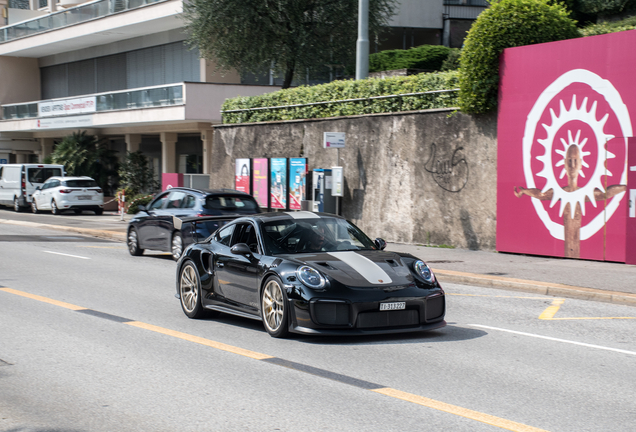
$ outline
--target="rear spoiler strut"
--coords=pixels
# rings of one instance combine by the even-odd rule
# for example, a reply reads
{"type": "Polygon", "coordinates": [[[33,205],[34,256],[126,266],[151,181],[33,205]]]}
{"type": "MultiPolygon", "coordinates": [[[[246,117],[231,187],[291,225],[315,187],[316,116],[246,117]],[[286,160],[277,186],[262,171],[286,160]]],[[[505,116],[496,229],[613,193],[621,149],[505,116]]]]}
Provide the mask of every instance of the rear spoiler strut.
{"type": "Polygon", "coordinates": [[[198,223],[214,221],[228,221],[228,222],[243,216],[244,215],[222,215],[218,216],[200,216],[180,218],[173,216],[173,224],[176,230],[182,231],[183,226],[187,224],[193,224],[193,228],[190,232],[191,240],[195,243],[199,242],[196,236],[196,224],[198,223]]]}

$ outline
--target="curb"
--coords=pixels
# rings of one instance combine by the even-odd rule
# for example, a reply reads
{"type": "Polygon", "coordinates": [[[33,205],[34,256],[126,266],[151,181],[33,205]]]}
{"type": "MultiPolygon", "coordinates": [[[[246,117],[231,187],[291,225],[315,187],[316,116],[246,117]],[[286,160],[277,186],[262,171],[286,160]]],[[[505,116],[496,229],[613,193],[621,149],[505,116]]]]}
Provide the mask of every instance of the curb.
{"type": "Polygon", "coordinates": [[[0,223],[23,226],[61,231],[87,235],[98,238],[117,241],[125,242],[126,238],[126,233],[124,232],[104,230],[61,226],[30,222],[7,220],[0,220],[0,223]]]}
{"type": "Polygon", "coordinates": [[[527,280],[508,278],[497,276],[485,276],[477,274],[459,272],[450,270],[432,269],[440,282],[480,286],[490,288],[503,289],[559,297],[606,302],[632,306],[636,306],[636,295],[634,294],[612,291],[607,291],[589,288],[527,280]]]}
{"type": "MultiPolygon", "coordinates": [[[[607,291],[589,288],[527,280],[488,275],[489,276],[441,269],[432,269],[434,273],[442,283],[449,283],[478,286],[490,288],[511,290],[551,296],[604,302],[632,306],[636,306],[636,294],[613,291],[607,291]]],[[[35,227],[82,234],[98,238],[122,242],[126,241],[126,232],[61,226],[37,223],[7,220],[0,220],[0,223],[35,227]]]]}

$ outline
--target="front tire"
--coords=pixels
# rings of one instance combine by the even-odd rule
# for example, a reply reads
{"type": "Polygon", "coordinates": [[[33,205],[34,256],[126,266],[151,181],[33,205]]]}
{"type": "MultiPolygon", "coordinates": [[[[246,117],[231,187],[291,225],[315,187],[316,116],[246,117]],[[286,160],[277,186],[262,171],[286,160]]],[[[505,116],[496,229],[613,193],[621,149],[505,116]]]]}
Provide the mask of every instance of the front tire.
{"type": "Polygon", "coordinates": [[[175,232],[172,237],[171,250],[172,256],[175,261],[178,261],[181,256],[182,256],[183,252],[183,239],[180,233],[179,232],[175,232]]]}
{"type": "Polygon", "coordinates": [[[135,256],[139,256],[143,254],[144,250],[140,248],[139,243],[138,234],[135,228],[130,228],[128,233],[127,240],[128,248],[130,255],[135,256]]]}
{"type": "Polygon", "coordinates": [[[34,199],[31,203],[31,209],[33,214],[37,214],[39,213],[39,209],[37,208],[37,204],[35,200],[34,199]]]}
{"type": "Polygon", "coordinates": [[[185,315],[192,319],[197,319],[202,318],[207,314],[201,303],[201,285],[199,276],[196,268],[192,262],[188,261],[181,269],[179,279],[179,293],[181,306],[185,315]]]}
{"type": "Polygon", "coordinates": [[[278,338],[282,338],[288,336],[288,314],[287,299],[282,283],[278,277],[272,276],[266,282],[261,294],[261,314],[266,331],[273,337],[278,338]]]}

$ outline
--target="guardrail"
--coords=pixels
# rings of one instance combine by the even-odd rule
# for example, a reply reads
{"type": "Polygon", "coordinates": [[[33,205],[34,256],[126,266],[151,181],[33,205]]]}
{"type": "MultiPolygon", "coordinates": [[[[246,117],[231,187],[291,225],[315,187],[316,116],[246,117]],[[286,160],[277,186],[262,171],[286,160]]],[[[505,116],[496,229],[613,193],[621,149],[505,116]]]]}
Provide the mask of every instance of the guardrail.
{"type": "Polygon", "coordinates": [[[43,16],[24,21],[0,28],[0,43],[8,42],[13,40],[31,36],[40,33],[84,22],[141,7],[150,4],[162,2],[167,0],[97,0],[95,1],[51,13],[43,16]]]}
{"type": "MultiPolygon", "coordinates": [[[[179,83],[160,86],[155,86],[95,94],[76,96],[83,98],[88,98],[95,97],[95,111],[99,112],[167,106],[176,105],[183,105],[185,102],[185,83],[179,83]]],[[[15,119],[35,118],[39,117],[39,111],[38,107],[40,103],[46,103],[69,100],[73,97],[62,98],[17,104],[2,105],[2,119],[6,120],[15,119]]]]}

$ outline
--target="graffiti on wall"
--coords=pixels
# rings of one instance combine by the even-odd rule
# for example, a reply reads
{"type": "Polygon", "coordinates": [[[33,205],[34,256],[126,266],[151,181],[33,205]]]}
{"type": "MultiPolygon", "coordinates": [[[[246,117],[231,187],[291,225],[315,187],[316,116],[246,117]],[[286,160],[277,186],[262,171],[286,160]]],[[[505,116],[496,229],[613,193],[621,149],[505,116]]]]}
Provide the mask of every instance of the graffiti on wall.
{"type": "Polygon", "coordinates": [[[467,163],[462,152],[464,147],[456,146],[452,151],[447,154],[438,150],[436,144],[432,142],[431,147],[431,154],[424,166],[425,170],[431,174],[435,182],[443,189],[449,192],[459,192],[464,188],[468,181],[468,176],[469,172],[467,163]]]}

